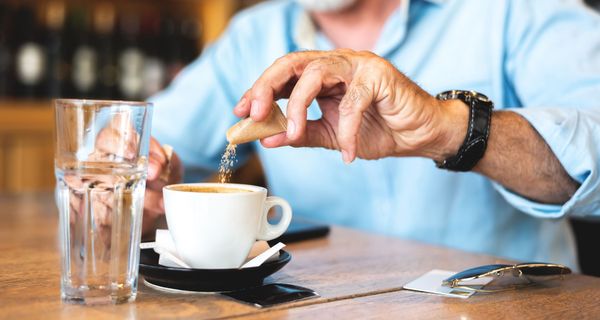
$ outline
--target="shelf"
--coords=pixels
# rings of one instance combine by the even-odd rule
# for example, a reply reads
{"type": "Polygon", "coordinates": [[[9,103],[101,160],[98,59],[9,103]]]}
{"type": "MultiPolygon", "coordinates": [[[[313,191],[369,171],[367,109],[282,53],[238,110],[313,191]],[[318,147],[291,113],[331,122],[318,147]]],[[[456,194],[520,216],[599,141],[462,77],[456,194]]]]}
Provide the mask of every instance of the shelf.
{"type": "Polygon", "coordinates": [[[52,133],[54,126],[54,113],[51,100],[0,100],[0,131],[2,134],[13,133],[15,134],[31,132],[32,133],[36,132],[40,133],[45,132],[52,133]]]}

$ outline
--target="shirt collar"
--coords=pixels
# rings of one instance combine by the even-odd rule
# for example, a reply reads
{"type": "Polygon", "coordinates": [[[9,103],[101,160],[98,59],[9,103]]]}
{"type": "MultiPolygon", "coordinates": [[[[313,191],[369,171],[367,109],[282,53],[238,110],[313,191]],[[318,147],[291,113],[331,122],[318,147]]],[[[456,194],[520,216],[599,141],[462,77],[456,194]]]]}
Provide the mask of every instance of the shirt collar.
{"type": "MultiPolygon", "coordinates": [[[[384,56],[400,44],[405,36],[406,30],[408,23],[408,13],[411,2],[417,0],[407,0],[402,2],[400,6],[396,10],[388,19],[376,46],[373,51],[377,54],[384,56]],[[382,39],[386,39],[384,43],[380,43],[382,39]]],[[[333,45],[319,32],[307,12],[298,6],[293,30],[293,41],[297,47],[296,50],[312,50],[317,49],[324,50],[333,49],[333,45]]],[[[437,5],[441,5],[447,2],[447,0],[421,0],[437,5]]]]}

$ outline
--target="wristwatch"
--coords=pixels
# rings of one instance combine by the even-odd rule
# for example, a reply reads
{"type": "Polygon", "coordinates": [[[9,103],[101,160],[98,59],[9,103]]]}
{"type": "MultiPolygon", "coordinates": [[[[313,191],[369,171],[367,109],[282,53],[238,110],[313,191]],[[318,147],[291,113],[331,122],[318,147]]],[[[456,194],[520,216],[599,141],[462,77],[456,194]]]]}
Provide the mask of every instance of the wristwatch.
{"type": "Polygon", "coordinates": [[[436,162],[437,167],[453,171],[460,171],[464,172],[469,171],[473,168],[484,155],[487,145],[490,130],[493,102],[486,96],[475,91],[451,90],[439,94],[435,97],[440,100],[450,100],[457,99],[463,101],[469,108],[469,118],[467,134],[462,145],[459,149],[456,155],[450,157],[440,162],[436,162]]]}

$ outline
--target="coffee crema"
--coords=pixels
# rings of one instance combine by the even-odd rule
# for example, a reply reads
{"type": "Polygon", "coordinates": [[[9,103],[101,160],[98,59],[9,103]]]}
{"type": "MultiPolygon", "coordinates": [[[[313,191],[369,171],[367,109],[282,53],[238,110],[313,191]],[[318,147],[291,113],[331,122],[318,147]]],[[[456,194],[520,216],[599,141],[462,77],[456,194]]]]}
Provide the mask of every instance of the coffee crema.
{"type": "Polygon", "coordinates": [[[237,188],[230,187],[196,186],[187,186],[178,186],[172,187],[169,189],[176,191],[190,192],[207,193],[245,193],[252,192],[252,190],[237,188]]]}

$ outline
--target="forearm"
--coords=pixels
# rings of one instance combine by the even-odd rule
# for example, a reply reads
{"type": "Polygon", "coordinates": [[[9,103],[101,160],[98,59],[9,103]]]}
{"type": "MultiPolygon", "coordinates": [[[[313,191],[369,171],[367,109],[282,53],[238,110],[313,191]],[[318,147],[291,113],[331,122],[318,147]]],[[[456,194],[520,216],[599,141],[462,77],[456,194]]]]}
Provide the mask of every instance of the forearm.
{"type": "MultiPolygon", "coordinates": [[[[495,111],[493,114],[487,148],[483,158],[477,164],[473,170],[490,178],[516,193],[535,201],[552,204],[561,204],[567,202],[580,185],[570,177],[545,141],[526,119],[516,113],[508,111],[495,111]]],[[[442,105],[445,110],[445,121],[442,145],[438,150],[443,151],[435,160],[439,161],[457,152],[466,134],[468,118],[468,110],[460,100],[451,100],[442,105]]]]}
{"type": "Polygon", "coordinates": [[[508,111],[498,111],[493,113],[492,124],[487,149],[483,158],[479,161],[474,170],[488,177],[514,192],[538,202],[557,204],[562,204],[569,200],[580,185],[570,177],[550,148],[536,130],[530,125],[528,121],[516,113],[508,111]]]}
{"type": "MultiPolygon", "coordinates": [[[[508,189],[522,196],[538,202],[552,204],[562,204],[569,200],[580,185],[570,177],[550,148],[544,140],[525,118],[514,112],[506,111],[494,111],[492,117],[490,132],[486,151],[483,158],[479,161],[473,170],[499,183],[508,189]]],[[[441,137],[437,144],[438,154],[432,158],[436,161],[440,161],[457,153],[465,138],[469,116],[468,109],[461,100],[450,100],[442,103],[441,108],[444,118],[441,137]]]]}

